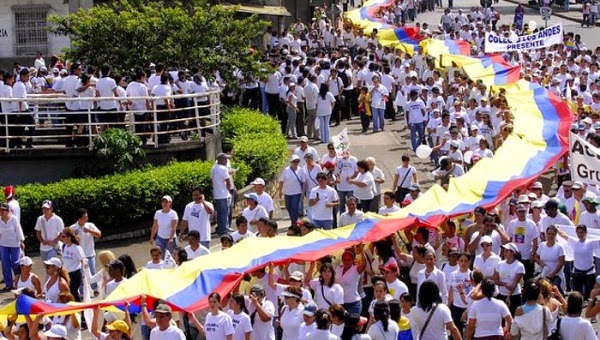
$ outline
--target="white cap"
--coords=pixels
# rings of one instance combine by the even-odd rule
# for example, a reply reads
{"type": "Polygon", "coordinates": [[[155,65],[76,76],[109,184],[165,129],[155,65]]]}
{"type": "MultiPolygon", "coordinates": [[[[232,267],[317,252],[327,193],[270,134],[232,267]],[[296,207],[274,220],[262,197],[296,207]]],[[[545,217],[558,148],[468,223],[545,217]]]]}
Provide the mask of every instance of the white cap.
{"type": "Polygon", "coordinates": [[[34,263],[30,257],[26,256],[23,256],[18,262],[19,265],[27,266],[31,266],[34,263]]]}
{"type": "Polygon", "coordinates": [[[291,156],[290,161],[290,162],[299,161],[300,159],[300,157],[299,156],[294,154],[294,155],[291,156]]]}
{"type": "Polygon", "coordinates": [[[543,186],[541,182],[537,181],[533,183],[531,187],[533,189],[543,189],[543,186]]]}
{"type": "Polygon", "coordinates": [[[505,244],[501,246],[503,248],[507,250],[509,250],[516,254],[517,253],[519,253],[517,246],[513,243],[511,242],[506,244],[505,244]]]}
{"type": "Polygon", "coordinates": [[[169,195],[165,195],[161,198],[161,202],[162,200],[166,200],[171,203],[173,202],[173,201],[172,197],[169,195]]]}
{"type": "Polygon", "coordinates": [[[301,136],[299,139],[300,142],[303,142],[308,143],[309,140],[307,136],[301,136]]]}
{"type": "Polygon", "coordinates": [[[54,267],[60,268],[62,267],[62,263],[60,259],[56,257],[53,257],[45,261],[43,261],[44,264],[49,265],[56,266],[54,267]]]}
{"type": "Polygon", "coordinates": [[[486,235],[482,237],[481,236],[480,243],[480,244],[484,243],[488,243],[493,244],[493,241],[491,237],[492,236],[486,235]]]}
{"type": "Polygon", "coordinates": [[[260,178],[257,178],[250,184],[255,185],[266,185],[266,184],[264,180],[265,179],[263,179],[259,177],[260,178]]]}

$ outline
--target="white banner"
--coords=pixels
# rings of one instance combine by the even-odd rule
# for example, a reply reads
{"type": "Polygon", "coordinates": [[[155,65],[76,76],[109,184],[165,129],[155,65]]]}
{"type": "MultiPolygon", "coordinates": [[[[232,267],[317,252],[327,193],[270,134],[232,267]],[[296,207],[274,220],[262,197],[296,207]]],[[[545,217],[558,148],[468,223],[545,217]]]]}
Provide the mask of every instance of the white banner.
{"type": "Polygon", "coordinates": [[[600,185],[600,149],[595,147],[576,134],[570,133],[570,156],[571,162],[570,167],[572,180],[592,184],[600,185]]]}
{"type": "Polygon", "coordinates": [[[545,28],[540,28],[538,32],[529,35],[519,36],[514,35],[509,37],[500,36],[491,32],[485,32],[485,53],[504,52],[522,50],[527,50],[551,47],[553,45],[563,43],[563,30],[562,23],[561,23],[545,28]]]}
{"type": "Polygon", "coordinates": [[[348,136],[347,128],[344,128],[341,132],[336,135],[331,137],[334,147],[338,156],[342,156],[345,152],[349,150],[350,144],[348,136]]]}

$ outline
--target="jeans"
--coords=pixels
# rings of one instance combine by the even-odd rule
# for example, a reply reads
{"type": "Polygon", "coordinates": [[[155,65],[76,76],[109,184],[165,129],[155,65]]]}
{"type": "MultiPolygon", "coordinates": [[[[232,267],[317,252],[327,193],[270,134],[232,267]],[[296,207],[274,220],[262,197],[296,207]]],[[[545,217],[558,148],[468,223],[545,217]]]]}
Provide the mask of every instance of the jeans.
{"type": "Polygon", "coordinates": [[[82,301],[81,296],[79,293],[79,288],[81,287],[82,283],[82,270],[80,269],[68,273],[70,278],[69,287],[70,292],[73,296],[75,301],[77,302],[81,302],[82,301]]]}
{"type": "Polygon", "coordinates": [[[574,270],[571,275],[572,279],[572,287],[573,291],[578,291],[583,295],[585,299],[588,299],[591,291],[594,286],[595,282],[595,274],[580,274],[581,272],[575,269],[574,270]]]}
{"type": "Polygon", "coordinates": [[[315,228],[321,228],[325,230],[331,230],[333,226],[333,220],[313,220],[313,225],[314,223],[315,228]]]}
{"type": "Polygon", "coordinates": [[[229,211],[230,207],[229,202],[229,198],[224,198],[220,199],[214,199],[214,205],[217,216],[217,231],[216,229],[217,234],[221,236],[227,233],[230,225],[229,216],[229,211]]]}
{"type": "Polygon", "coordinates": [[[339,198],[340,205],[339,203],[339,205],[340,215],[344,213],[346,210],[346,201],[347,197],[353,196],[353,191],[338,191],[340,190],[337,191],[339,198]]]}
{"type": "Polygon", "coordinates": [[[18,269],[17,261],[19,260],[20,251],[20,247],[10,247],[0,246],[0,253],[2,264],[2,271],[6,287],[13,287],[13,272],[16,273],[18,269]]]}
{"type": "Polygon", "coordinates": [[[420,122],[422,123],[412,123],[411,122],[410,127],[411,144],[414,152],[418,146],[423,143],[425,137],[424,132],[424,122],[420,122]],[[418,133],[418,137],[417,139],[417,135],[418,133]]]}
{"type": "MultiPolygon", "coordinates": [[[[88,265],[90,272],[92,276],[95,274],[96,274],[96,257],[94,256],[89,256],[88,258],[87,256],[88,265]]],[[[99,288],[98,287],[97,283],[92,283],[91,286],[92,290],[95,291],[99,288]]]]}
{"type": "Polygon", "coordinates": [[[360,200],[359,204],[358,209],[364,212],[365,213],[370,211],[370,210],[372,199],[360,199],[359,202],[360,200]]]}
{"type": "Polygon", "coordinates": [[[260,87],[261,97],[261,109],[262,113],[268,113],[268,108],[267,95],[264,87],[260,87]]]}
{"type": "Polygon", "coordinates": [[[286,108],[287,114],[287,119],[286,132],[283,134],[285,135],[297,137],[296,134],[296,109],[291,106],[287,106],[286,108]]]}
{"type": "Polygon", "coordinates": [[[332,115],[328,115],[324,116],[318,116],[319,121],[320,125],[319,129],[320,133],[320,139],[322,143],[329,143],[330,141],[330,131],[329,124],[331,116],[332,115]]]}
{"type": "Polygon", "coordinates": [[[362,301],[360,300],[357,301],[349,303],[344,303],[343,306],[345,310],[349,313],[351,313],[360,314],[362,309],[362,301]]]}
{"type": "Polygon", "coordinates": [[[380,206],[381,198],[381,194],[376,194],[371,202],[369,209],[369,211],[376,213],[378,213],[380,206]]]}
{"type": "Polygon", "coordinates": [[[302,194],[297,194],[293,195],[284,195],[285,205],[285,206],[288,211],[289,217],[292,225],[296,225],[300,215],[300,209],[302,198],[302,194]]]}
{"type": "Polygon", "coordinates": [[[371,108],[373,120],[373,131],[375,132],[379,131],[383,131],[384,127],[384,119],[385,109],[383,108],[375,108],[373,107],[371,108]]]}
{"type": "Polygon", "coordinates": [[[279,109],[279,94],[277,93],[273,94],[269,93],[266,93],[266,96],[268,108],[268,112],[271,117],[275,118],[277,117],[277,113],[279,109]]]}
{"type": "Polygon", "coordinates": [[[40,256],[42,261],[46,261],[51,258],[54,257],[58,257],[58,255],[57,250],[53,248],[54,249],[52,249],[48,251],[40,251],[40,256]]]}
{"type": "Polygon", "coordinates": [[[315,139],[319,138],[319,130],[315,128],[314,123],[315,125],[316,115],[316,109],[307,109],[306,112],[307,121],[306,124],[306,136],[309,138],[315,139]]]}
{"type": "Polygon", "coordinates": [[[205,247],[209,249],[210,249],[210,241],[199,241],[200,244],[205,247]]]}
{"type": "Polygon", "coordinates": [[[362,131],[365,132],[368,130],[370,121],[369,120],[369,115],[368,117],[365,110],[361,110],[360,114],[360,118],[361,122],[362,131]]]}
{"type": "Polygon", "coordinates": [[[169,243],[168,239],[160,237],[161,236],[156,236],[155,243],[155,245],[161,248],[162,252],[162,258],[164,259],[166,254],[166,250],[167,250],[173,255],[174,250],[176,246],[177,238],[175,237],[173,238],[173,242],[169,243]]]}
{"type": "Polygon", "coordinates": [[[456,307],[458,306],[452,305],[451,304],[450,309],[452,318],[454,323],[458,329],[461,334],[463,334],[465,324],[466,323],[461,320],[463,314],[466,309],[467,308],[456,307]]]}

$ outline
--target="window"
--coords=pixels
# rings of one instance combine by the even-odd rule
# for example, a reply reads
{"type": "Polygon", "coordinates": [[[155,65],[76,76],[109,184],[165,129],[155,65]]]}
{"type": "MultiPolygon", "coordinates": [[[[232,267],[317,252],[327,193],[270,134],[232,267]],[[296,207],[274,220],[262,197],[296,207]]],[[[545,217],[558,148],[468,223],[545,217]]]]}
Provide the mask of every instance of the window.
{"type": "Polygon", "coordinates": [[[50,5],[34,5],[32,6],[13,6],[12,8],[15,18],[15,54],[18,56],[33,56],[39,50],[44,56],[48,51],[47,17],[50,5]]]}

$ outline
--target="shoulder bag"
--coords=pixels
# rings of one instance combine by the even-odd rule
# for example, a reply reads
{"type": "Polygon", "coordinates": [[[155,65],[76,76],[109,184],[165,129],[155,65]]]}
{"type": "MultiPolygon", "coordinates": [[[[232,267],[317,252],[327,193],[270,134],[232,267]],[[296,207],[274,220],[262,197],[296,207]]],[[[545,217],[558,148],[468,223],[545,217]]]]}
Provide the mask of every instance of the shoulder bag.
{"type": "Polygon", "coordinates": [[[427,328],[428,324],[429,324],[432,317],[438,305],[436,304],[435,304],[432,309],[429,313],[428,317],[420,332],[419,337],[419,339],[422,339],[424,333],[427,328]]]}

